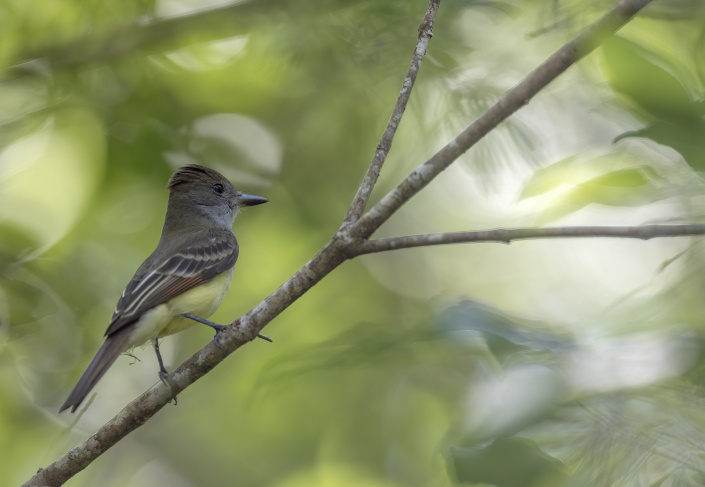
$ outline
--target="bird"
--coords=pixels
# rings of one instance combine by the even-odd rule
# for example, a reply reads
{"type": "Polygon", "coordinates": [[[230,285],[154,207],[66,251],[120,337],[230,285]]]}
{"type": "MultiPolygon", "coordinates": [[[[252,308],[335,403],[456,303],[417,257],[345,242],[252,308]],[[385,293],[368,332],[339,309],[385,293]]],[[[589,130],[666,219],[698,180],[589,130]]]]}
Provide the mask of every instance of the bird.
{"type": "MultiPolygon", "coordinates": [[[[69,408],[74,413],[85,398],[122,353],[150,341],[154,347],[160,367],[159,378],[164,382],[168,375],[159,351],[159,339],[187,329],[198,321],[216,329],[215,344],[219,346],[218,337],[226,327],[207,320],[220,306],[231,284],[234,267],[239,255],[239,245],[231,227],[241,208],[269,202],[266,198],[244,194],[237,190],[232,183],[216,170],[197,164],[190,164],[179,168],[170,178],[167,185],[169,193],[166,215],[161,237],[155,250],[137,270],[120,297],[105,334],[105,340],[74,388],[60,408],[59,413],[69,408]]],[[[270,341],[267,336],[259,336],[270,341]]]]}

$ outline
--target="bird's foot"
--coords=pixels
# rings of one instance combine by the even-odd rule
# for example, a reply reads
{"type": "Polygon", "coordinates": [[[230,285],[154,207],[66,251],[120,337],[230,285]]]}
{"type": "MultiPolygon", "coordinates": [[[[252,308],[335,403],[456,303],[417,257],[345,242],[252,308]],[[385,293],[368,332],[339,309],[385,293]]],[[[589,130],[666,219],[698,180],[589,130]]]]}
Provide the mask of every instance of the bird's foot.
{"type": "MultiPolygon", "coordinates": [[[[158,375],[161,381],[166,387],[170,387],[166,380],[169,374],[166,370],[161,370],[159,371],[158,375]]],[[[178,400],[176,395],[173,399],[175,407],[178,403],[178,400]]],[[[169,400],[168,402],[169,404],[173,401],[169,400]]]]}
{"type": "MultiPolygon", "coordinates": [[[[229,327],[221,325],[217,325],[213,327],[217,330],[214,338],[214,342],[217,347],[220,348],[219,339],[220,334],[227,328],[229,327]]],[[[271,343],[273,340],[269,337],[265,335],[261,334],[256,335],[262,339],[271,343]]]]}
{"type": "MultiPolygon", "coordinates": [[[[216,334],[214,338],[214,342],[217,347],[221,348],[219,340],[220,334],[228,327],[223,325],[219,325],[207,320],[198,317],[189,313],[185,313],[181,316],[196,321],[211,327],[216,330],[216,334]]],[[[257,334],[258,337],[269,342],[274,342],[271,338],[267,336],[262,334],[257,334]]]]}
{"type": "Polygon", "coordinates": [[[209,325],[212,326],[216,331],[216,333],[213,340],[215,345],[219,348],[221,348],[220,343],[220,336],[222,332],[226,329],[227,329],[227,326],[221,325],[209,325]]]}

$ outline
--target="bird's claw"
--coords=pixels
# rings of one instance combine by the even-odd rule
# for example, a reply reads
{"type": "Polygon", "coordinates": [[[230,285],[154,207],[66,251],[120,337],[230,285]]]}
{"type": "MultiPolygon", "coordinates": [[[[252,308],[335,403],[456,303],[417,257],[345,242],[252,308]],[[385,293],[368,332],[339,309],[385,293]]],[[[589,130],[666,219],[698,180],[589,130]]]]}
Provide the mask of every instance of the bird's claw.
{"type": "MultiPolygon", "coordinates": [[[[158,375],[162,383],[167,387],[169,387],[169,385],[166,380],[169,374],[166,370],[163,370],[158,373],[158,375]]],[[[177,397],[176,395],[173,399],[175,407],[178,403],[177,397]]],[[[171,403],[171,400],[169,400],[168,403],[171,403]]]]}
{"type": "Polygon", "coordinates": [[[216,330],[216,333],[214,337],[214,343],[218,348],[222,348],[220,344],[220,340],[219,340],[221,333],[228,327],[226,326],[220,325],[216,325],[212,327],[216,330]]]}

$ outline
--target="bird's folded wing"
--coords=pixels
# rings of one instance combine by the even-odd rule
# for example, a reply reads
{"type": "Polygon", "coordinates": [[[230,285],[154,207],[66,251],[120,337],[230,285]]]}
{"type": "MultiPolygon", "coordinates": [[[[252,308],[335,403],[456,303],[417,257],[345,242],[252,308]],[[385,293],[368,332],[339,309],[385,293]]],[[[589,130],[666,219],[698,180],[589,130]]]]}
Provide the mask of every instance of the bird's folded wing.
{"type": "Polygon", "coordinates": [[[111,335],[126,325],[133,322],[149,309],[166,302],[190,289],[207,282],[217,275],[233,267],[238,257],[238,245],[225,241],[221,241],[206,245],[186,248],[167,260],[156,269],[142,276],[135,276],[126,287],[118,303],[105,336],[111,335]]]}

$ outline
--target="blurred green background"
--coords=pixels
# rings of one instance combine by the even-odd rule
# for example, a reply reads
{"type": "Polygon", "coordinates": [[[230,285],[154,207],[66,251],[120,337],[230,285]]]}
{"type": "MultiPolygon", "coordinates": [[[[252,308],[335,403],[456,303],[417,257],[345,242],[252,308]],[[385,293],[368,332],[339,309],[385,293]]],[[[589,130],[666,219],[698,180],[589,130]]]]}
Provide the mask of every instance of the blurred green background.
{"type": "MultiPolygon", "coordinates": [[[[275,343],[252,342],[179,396],[178,407],[169,406],[66,484],[70,486],[408,486],[495,485],[499,487],[676,486],[705,484],[705,250],[700,237],[646,241],[607,240],[539,241],[414,249],[363,257],[344,264],[265,328],[275,343]]],[[[159,238],[167,197],[165,183],[176,167],[194,161],[220,170],[245,192],[265,196],[272,203],[243,212],[233,226],[242,248],[230,293],[212,320],[226,324],[250,309],[306,262],[335,232],[368,165],[402,84],[427,4],[426,0],[253,0],[228,4],[210,0],[5,0],[0,3],[0,485],[17,485],[82,441],[158,379],[155,355],[149,346],[119,359],[99,384],[85,413],[55,414],[97,348],[122,289],[159,238]]],[[[379,231],[378,236],[519,226],[705,222],[705,104],[705,4],[700,0],[658,0],[614,38],[566,73],[446,171],[379,231]]],[[[615,3],[611,0],[443,0],[429,51],[391,153],[372,199],[376,200],[548,56],[615,3]]],[[[196,327],[164,341],[162,348],[169,370],[213,338],[210,329],[196,327]]]]}

